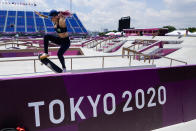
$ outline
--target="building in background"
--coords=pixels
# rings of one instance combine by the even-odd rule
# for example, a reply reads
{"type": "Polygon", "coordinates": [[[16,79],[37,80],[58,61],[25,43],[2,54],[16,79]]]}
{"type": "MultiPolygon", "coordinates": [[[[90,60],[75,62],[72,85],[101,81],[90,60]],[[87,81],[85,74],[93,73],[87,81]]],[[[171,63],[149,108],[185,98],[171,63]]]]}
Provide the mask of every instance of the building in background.
{"type": "Polygon", "coordinates": [[[103,32],[108,32],[108,29],[103,29],[103,32]]]}
{"type": "Polygon", "coordinates": [[[128,17],[123,17],[119,20],[119,24],[118,31],[120,32],[124,30],[122,29],[130,29],[130,26],[131,20],[130,16],[126,16],[128,17]]]}
{"type": "Polygon", "coordinates": [[[167,32],[168,34],[168,28],[147,28],[145,29],[124,29],[123,32],[124,32],[126,36],[164,36],[167,32]]]}

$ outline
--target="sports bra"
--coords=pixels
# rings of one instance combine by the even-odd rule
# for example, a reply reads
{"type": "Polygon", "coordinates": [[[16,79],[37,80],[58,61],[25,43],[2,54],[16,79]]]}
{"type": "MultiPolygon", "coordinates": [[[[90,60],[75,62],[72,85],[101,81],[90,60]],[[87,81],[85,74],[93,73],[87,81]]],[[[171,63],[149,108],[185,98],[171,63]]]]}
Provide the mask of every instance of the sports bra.
{"type": "Polygon", "coordinates": [[[53,29],[58,33],[62,33],[67,32],[67,27],[63,28],[62,29],[59,25],[59,23],[56,28],[53,29]]]}

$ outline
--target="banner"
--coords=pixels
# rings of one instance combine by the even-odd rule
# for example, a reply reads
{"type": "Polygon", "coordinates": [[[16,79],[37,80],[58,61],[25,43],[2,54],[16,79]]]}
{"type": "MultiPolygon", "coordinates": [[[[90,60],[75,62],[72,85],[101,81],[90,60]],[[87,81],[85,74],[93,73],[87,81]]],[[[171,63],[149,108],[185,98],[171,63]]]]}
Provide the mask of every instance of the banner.
{"type": "Polygon", "coordinates": [[[196,66],[184,66],[180,67],[146,69],[142,69],[121,71],[114,71],[90,73],[72,74],[63,74],[17,78],[0,79],[0,108],[0,128],[22,126],[28,131],[109,131],[148,130],[155,129],[191,120],[196,118],[196,105],[195,101],[196,97],[195,93],[196,91],[196,66]]]}
{"type": "Polygon", "coordinates": [[[37,6],[37,4],[35,3],[31,3],[17,2],[0,2],[1,5],[16,5],[29,6],[37,6]]]}

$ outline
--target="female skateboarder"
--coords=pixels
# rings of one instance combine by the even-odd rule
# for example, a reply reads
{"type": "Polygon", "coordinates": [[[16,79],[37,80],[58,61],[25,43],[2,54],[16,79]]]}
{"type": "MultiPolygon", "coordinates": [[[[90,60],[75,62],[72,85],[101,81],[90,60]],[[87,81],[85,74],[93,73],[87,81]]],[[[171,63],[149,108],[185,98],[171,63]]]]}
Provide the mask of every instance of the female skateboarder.
{"type": "Polygon", "coordinates": [[[70,42],[69,35],[67,31],[66,22],[65,23],[66,17],[67,17],[71,15],[68,11],[62,12],[58,12],[55,10],[51,10],[48,17],[44,15],[39,13],[40,12],[34,12],[38,15],[45,18],[50,18],[54,25],[54,28],[57,33],[57,36],[48,34],[47,33],[44,37],[44,52],[40,57],[40,59],[43,59],[49,57],[48,52],[48,45],[49,41],[53,41],[52,42],[59,45],[60,47],[57,54],[60,62],[62,66],[63,72],[67,72],[66,71],[65,61],[63,55],[65,52],[70,46],[70,42]]]}

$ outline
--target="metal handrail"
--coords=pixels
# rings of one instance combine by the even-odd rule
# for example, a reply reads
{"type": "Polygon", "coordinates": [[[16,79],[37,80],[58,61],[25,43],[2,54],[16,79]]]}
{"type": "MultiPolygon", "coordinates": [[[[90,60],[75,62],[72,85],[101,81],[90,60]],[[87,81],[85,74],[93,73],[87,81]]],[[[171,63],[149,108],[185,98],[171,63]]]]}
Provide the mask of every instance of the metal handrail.
{"type": "Polygon", "coordinates": [[[139,45],[143,45],[143,47],[145,43],[146,44],[145,42],[150,43],[150,42],[154,42],[154,43],[158,41],[154,40],[144,40],[136,39],[135,41],[136,43],[135,44],[128,47],[126,48],[132,48],[132,46],[134,50],[135,48],[138,44],[138,48],[139,50],[139,45]]]}
{"type": "MultiPolygon", "coordinates": [[[[105,66],[104,62],[106,57],[120,57],[123,55],[115,55],[111,56],[113,55],[110,55],[106,56],[84,56],[80,57],[82,56],[78,57],[67,57],[64,59],[70,59],[71,61],[71,65],[70,66],[72,71],[73,69],[73,59],[77,59],[81,58],[79,59],[84,58],[102,58],[102,68],[106,67],[105,66]]],[[[25,59],[11,60],[0,60],[0,64],[2,62],[8,62],[23,61],[33,61],[34,62],[33,67],[34,65],[34,73],[38,72],[36,70],[36,61],[38,61],[38,59],[34,58],[29,58],[31,59],[27,58],[29,59],[23,58],[25,59]]],[[[50,58],[51,61],[53,59],[54,60],[59,58],[50,58]]],[[[130,59],[129,66],[132,65],[130,64],[131,60],[130,59]]]]}
{"type": "Polygon", "coordinates": [[[99,44],[100,48],[102,44],[104,41],[106,43],[107,41],[111,42],[110,41],[114,39],[114,38],[109,37],[108,39],[105,39],[98,43],[97,42],[96,48],[96,52],[99,44]]]}
{"type": "Polygon", "coordinates": [[[134,59],[137,54],[139,56],[139,60],[140,60],[140,56],[144,56],[144,62],[146,59],[146,57],[149,58],[149,62],[150,64],[150,60],[153,59],[152,65],[153,63],[154,65],[154,57],[158,57],[165,58],[171,60],[170,63],[170,68],[172,65],[172,61],[176,61],[181,63],[185,63],[183,64],[187,65],[187,62],[179,60],[172,58],[167,57],[159,55],[155,55],[154,53],[154,55],[150,55],[144,54],[140,52],[137,52],[137,51],[126,48],[123,48],[122,53],[122,57],[126,56],[125,55],[125,50],[128,51],[128,55],[127,55],[129,59],[130,53],[131,52],[132,52],[134,57],[134,59]]]}
{"type": "MultiPolygon", "coordinates": [[[[129,51],[134,53],[132,56],[132,54],[124,55],[125,56],[130,57],[129,62],[129,66],[131,66],[131,62],[132,62],[131,60],[133,55],[133,58],[134,60],[137,55],[139,56],[139,60],[140,60],[140,57],[143,56],[144,56],[144,61],[146,61],[146,59],[149,59],[149,64],[151,59],[153,56],[152,66],[154,63],[154,57],[156,56],[164,58],[171,60],[170,65],[171,66],[172,66],[172,62],[175,61],[183,63],[186,65],[187,65],[187,62],[186,62],[179,60],[167,57],[156,55],[146,55],[139,52],[137,52],[133,50],[128,49],[129,51]]],[[[82,56],[67,57],[64,59],[69,59],[71,60],[71,64],[70,66],[72,71],[73,69],[73,59],[89,58],[102,58],[102,68],[105,68],[105,58],[114,57],[122,57],[122,55],[110,55],[106,56],[84,56],[80,57],[82,56]]],[[[2,62],[9,62],[24,61],[33,61],[34,73],[38,72],[37,71],[36,62],[37,61],[39,60],[36,58],[23,58],[25,59],[9,60],[0,60],[0,64],[2,62]]],[[[53,57],[49,58],[54,60],[59,58],[56,57],[54,58],[55,57],[51,58],[53,57]]]]}
{"type": "MultiPolygon", "coordinates": [[[[163,58],[170,59],[171,61],[172,64],[172,61],[175,61],[183,63],[186,65],[187,65],[187,62],[179,60],[176,59],[163,56],[154,54],[155,55],[150,55],[148,56],[153,56],[154,57],[155,56],[163,58]]],[[[170,66],[172,65],[171,63],[170,66]]]]}

